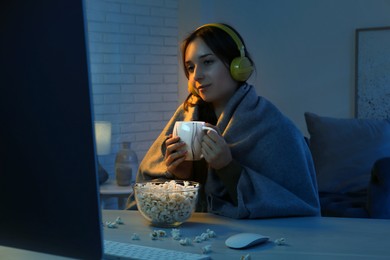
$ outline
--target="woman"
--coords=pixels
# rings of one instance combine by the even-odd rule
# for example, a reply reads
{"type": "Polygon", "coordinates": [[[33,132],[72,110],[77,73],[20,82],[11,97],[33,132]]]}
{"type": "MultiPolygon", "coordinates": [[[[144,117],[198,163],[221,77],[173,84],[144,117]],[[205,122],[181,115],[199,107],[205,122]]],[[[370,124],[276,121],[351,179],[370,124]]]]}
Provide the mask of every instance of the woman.
{"type": "Polygon", "coordinates": [[[207,24],[194,31],[182,43],[182,54],[184,71],[188,79],[189,96],[177,110],[160,135],[151,147],[142,162],[137,177],[137,181],[161,178],[170,179],[186,179],[200,182],[203,187],[196,211],[205,211],[234,218],[258,218],[305,215],[320,215],[314,167],[310,152],[300,131],[277,108],[264,98],[257,95],[253,86],[246,83],[253,69],[253,64],[241,38],[232,27],[222,24],[207,24]],[[209,131],[203,139],[202,146],[203,159],[199,161],[185,161],[185,153],[182,148],[185,144],[171,134],[176,121],[191,121],[206,121],[208,126],[215,128],[219,134],[209,131]]]}

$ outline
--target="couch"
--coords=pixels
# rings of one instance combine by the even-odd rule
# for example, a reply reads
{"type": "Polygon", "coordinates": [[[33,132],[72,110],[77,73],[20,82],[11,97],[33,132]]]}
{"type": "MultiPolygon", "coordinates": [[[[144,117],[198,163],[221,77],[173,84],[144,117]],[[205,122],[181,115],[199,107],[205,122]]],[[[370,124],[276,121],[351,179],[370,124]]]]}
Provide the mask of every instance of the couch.
{"type": "Polygon", "coordinates": [[[316,170],[318,187],[321,206],[321,212],[323,216],[377,218],[390,219],[390,120],[333,118],[320,116],[313,113],[305,112],[305,118],[309,135],[307,139],[313,158],[316,170]]]}

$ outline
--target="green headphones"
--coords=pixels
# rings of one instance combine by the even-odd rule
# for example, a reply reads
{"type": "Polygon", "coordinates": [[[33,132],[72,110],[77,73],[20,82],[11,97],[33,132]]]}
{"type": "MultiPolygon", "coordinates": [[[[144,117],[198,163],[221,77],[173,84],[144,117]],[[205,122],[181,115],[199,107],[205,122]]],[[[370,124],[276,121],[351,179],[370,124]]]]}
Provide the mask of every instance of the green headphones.
{"type": "Polygon", "coordinates": [[[247,80],[253,72],[253,67],[252,63],[245,55],[245,47],[237,34],[230,28],[222,24],[216,23],[209,23],[211,24],[206,24],[196,29],[198,30],[205,27],[215,27],[220,29],[227,33],[234,41],[236,43],[237,47],[240,52],[240,56],[233,59],[230,65],[230,73],[233,79],[237,81],[243,82],[247,80]]]}

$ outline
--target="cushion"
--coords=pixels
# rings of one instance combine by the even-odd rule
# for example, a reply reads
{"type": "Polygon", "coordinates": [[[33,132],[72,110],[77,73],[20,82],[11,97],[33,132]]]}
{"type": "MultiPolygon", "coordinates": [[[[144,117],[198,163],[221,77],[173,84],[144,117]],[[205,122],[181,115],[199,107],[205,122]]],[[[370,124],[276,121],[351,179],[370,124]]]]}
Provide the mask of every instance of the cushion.
{"type": "Polygon", "coordinates": [[[345,119],[325,117],[319,116],[315,114],[306,112],[305,117],[308,131],[310,135],[309,144],[312,154],[317,174],[318,187],[319,192],[340,193],[350,193],[359,192],[367,189],[369,183],[371,170],[374,163],[381,158],[390,156],[390,122],[388,119],[384,120],[364,119],[345,119]]]}

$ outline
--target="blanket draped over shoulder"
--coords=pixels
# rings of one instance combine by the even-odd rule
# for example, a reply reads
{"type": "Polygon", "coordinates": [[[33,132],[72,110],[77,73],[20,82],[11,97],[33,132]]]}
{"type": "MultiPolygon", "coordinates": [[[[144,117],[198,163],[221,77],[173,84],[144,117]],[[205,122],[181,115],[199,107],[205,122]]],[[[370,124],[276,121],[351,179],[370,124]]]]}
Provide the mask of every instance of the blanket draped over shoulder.
{"type": "MultiPolygon", "coordinates": [[[[303,136],[291,121],[287,118],[270,102],[264,98],[257,95],[253,85],[243,85],[236,92],[226,106],[217,123],[220,132],[229,146],[234,160],[240,164],[242,169],[237,186],[238,205],[233,205],[230,201],[225,201],[227,190],[213,169],[208,169],[205,189],[208,205],[208,212],[234,218],[259,218],[293,216],[316,215],[320,214],[314,166],[311,155],[303,136]]],[[[166,167],[164,162],[165,148],[165,141],[172,132],[175,122],[180,121],[198,120],[197,106],[191,107],[185,112],[181,105],[146,154],[140,166],[137,181],[147,180],[159,178],[166,178],[166,167]]]]}

